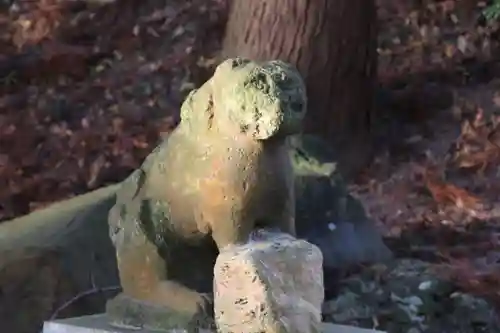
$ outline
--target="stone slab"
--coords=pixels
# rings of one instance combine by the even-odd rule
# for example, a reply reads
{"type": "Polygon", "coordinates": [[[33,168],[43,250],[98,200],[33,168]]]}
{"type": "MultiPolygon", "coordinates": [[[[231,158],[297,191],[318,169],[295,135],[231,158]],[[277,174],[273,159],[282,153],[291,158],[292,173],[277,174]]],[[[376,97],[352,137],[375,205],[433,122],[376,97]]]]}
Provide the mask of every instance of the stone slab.
{"type": "MultiPolygon", "coordinates": [[[[94,315],[56,320],[45,322],[43,328],[43,333],[158,333],[158,331],[135,329],[117,328],[109,325],[105,314],[96,314],[98,315],[94,315]]],[[[386,332],[375,330],[359,328],[351,326],[338,325],[329,323],[323,323],[323,333],[386,333],[386,332]]],[[[184,333],[183,330],[172,330],[171,333],[184,333]]],[[[209,333],[208,331],[199,333],[209,333]]]]}
{"type": "MultiPolygon", "coordinates": [[[[118,328],[113,326],[108,323],[108,317],[104,314],[93,315],[48,321],[44,323],[42,333],[157,333],[162,331],[156,331],[144,329],[126,328],[118,328]]],[[[170,333],[184,333],[184,330],[171,330],[170,333]]],[[[199,333],[209,333],[208,331],[199,333]]]]}

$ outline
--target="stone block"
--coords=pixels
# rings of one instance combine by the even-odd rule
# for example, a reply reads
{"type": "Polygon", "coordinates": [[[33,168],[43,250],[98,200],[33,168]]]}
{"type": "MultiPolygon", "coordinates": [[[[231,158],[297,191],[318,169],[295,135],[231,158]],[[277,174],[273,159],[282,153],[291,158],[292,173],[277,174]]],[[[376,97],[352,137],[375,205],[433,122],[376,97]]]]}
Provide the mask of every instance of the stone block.
{"type": "MultiPolygon", "coordinates": [[[[143,329],[120,327],[116,327],[109,324],[108,317],[104,314],[95,314],[97,315],[92,315],[72,318],[50,321],[45,322],[43,328],[43,333],[157,333],[161,332],[176,333],[188,333],[188,330],[184,329],[173,329],[166,331],[151,330],[143,329]]],[[[200,330],[199,333],[212,333],[206,330],[200,330]]]]}
{"type": "Polygon", "coordinates": [[[321,305],[324,299],[324,292],[322,266],[322,254],[318,247],[303,240],[299,240],[287,234],[259,231],[248,244],[228,247],[221,250],[214,268],[214,295],[215,317],[218,330],[222,333],[261,333],[316,333],[321,331],[321,305]]]}
{"type": "MultiPolygon", "coordinates": [[[[158,331],[121,328],[117,328],[109,325],[105,314],[97,314],[88,316],[78,317],[44,322],[43,333],[158,333],[158,331]]],[[[386,333],[381,331],[360,328],[349,326],[339,325],[328,323],[322,323],[321,333],[386,333]]],[[[186,331],[181,329],[174,330],[170,330],[170,333],[186,333],[186,331]]],[[[200,333],[213,333],[211,332],[202,330],[200,333]]]]}

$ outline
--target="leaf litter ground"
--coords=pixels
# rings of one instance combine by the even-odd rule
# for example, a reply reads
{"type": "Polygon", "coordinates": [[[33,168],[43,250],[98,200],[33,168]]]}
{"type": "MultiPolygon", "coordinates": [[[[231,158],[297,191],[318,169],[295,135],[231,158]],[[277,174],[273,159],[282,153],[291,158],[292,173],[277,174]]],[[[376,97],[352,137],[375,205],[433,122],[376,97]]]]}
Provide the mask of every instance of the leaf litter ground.
{"type": "MultiPolygon", "coordinates": [[[[16,1],[9,9],[1,8],[0,21],[0,221],[16,217],[60,200],[121,180],[140,164],[162,135],[172,129],[177,122],[179,105],[188,91],[202,82],[210,75],[223,33],[228,3],[214,0],[170,1],[152,0],[144,1],[124,0],[108,2],[16,1]]],[[[467,289],[500,303],[500,276],[499,179],[500,141],[498,112],[500,107],[498,56],[497,25],[486,25],[479,15],[486,4],[475,1],[439,1],[431,2],[379,0],[379,75],[378,112],[384,121],[375,160],[351,187],[380,226],[397,256],[420,258],[445,268],[443,273],[467,289]]]]}

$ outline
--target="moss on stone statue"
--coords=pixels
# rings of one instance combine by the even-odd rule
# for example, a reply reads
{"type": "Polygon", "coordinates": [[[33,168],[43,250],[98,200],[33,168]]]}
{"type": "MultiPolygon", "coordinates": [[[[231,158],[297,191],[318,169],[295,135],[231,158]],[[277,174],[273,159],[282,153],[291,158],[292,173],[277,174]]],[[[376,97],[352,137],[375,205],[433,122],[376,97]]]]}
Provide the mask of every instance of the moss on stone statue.
{"type": "Polygon", "coordinates": [[[213,120],[212,105],[216,105],[218,115],[214,121],[218,122],[217,127],[234,127],[243,132],[251,133],[254,138],[264,140],[277,135],[289,135],[300,131],[306,108],[305,86],[297,70],[287,63],[278,60],[260,63],[241,58],[227,60],[217,67],[214,76],[199,88],[190,92],[181,107],[181,124],[184,130],[196,135],[209,129],[207,125],[213,120]]]}

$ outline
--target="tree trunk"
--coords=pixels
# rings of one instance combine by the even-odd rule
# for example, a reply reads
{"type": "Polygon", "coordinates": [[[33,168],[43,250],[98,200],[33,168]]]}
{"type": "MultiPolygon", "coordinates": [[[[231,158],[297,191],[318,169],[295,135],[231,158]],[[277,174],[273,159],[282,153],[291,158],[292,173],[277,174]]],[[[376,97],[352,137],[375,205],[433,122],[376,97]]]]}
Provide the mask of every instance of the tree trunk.
{"type": "Polygon", "coordinates": [[[304,131],[320,135],[334,146],[339,154],[339,161],[343,170],[353,170],[365,164],[370,153],[369,139],[376,73],[376,10],[374,0],[233,0],[224,42],[223,56],[228,57],[241,56],[257,60],[281,59],[295,65],[304,77],[307,87],[309,102],[308,114],[304,131]]]}

